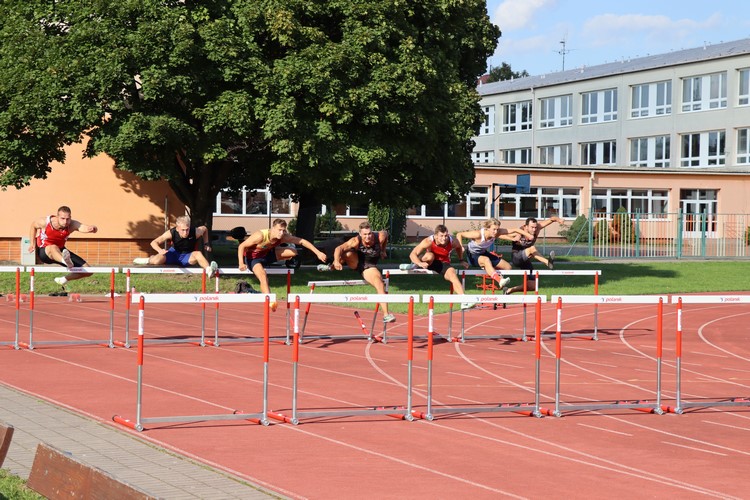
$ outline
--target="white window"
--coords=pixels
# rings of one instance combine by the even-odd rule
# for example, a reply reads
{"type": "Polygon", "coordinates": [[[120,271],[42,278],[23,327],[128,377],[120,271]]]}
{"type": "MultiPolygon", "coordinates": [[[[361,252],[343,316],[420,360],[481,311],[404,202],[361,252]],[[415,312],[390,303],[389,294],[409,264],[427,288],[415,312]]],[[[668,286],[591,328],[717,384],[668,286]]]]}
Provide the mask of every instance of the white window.
{"type": "Polygon", "coordinates": [[[582,105],[581,118],[581,124],[609,121],[613,121],[617,119],[617,89],[610,89],[602,91],[583,93],[581,96],[582,105]]]}
{"type": "Polygon", "coordinates": [[[725,71],[720,73],[686,78],[683,79],[682,111],[686,112],[710,109],[727,108],[727,75],[725,71]]]}
{"type": "Polygon", "coordinates": [[[570,144],[561,145],[543,146],[539,148],[539,163],[546,165],[572,165],[572,145],[570,144]]]}
{"type": "Polygon", "coordinates": [[[529,194],[519,194],[511,193],[502,195],[499,199],[498,212],[501,217],[522,219],[533,217],[541,220],[554,216],[566,218],[577,218],[580,205],[580,189],[576,188],[548,187],[532,187],[529,194]]]}
{"type": "Polygon", "coordinates": [[[269,213],[273,215],[284,216],[291,216],[291,199],[273,197],[269,189],[260,189],[254,190],[243,188],[241,191],[232,193],[226,190],[220,191],[217,195],[214,215],[251,215],[268,216],[269,213]]]}
{"type": "Polygon", "coordinates": [[[739,71],[739,96],[738,105],[746,105],[750,104],[750,69],[743,69],[739,71]]]}
{"type": "Polygon", "coordinates": [[[629,165],[640,167],[670,167],[670,136],[666,135],[664,136],[646,137],[634,138],[630,140],[630,156],[629,165]]]}
{"type": "Polygon", "coordinates": [[[484,121],[481,125],[479,135],[481,136],[494,134],[495,130],[495,105],[489,106],[483,106],[484,117],[484,121]]]}
{"type": "Polygon", "coordinates": [[[614,165],[616,162],[616,141],[612,140],[613,141],[607,141],[587,143],[583,143],[581,146],[581,165],[614,165]]]}
{"type": "Polygon", "coordinates": [[[522,130],[530,130],[532,126],[532,105],[531,101],[524,101],[522,102],[512,103],[503,105],[503,125],[502,132],[508,132],[522,130]]]}
{"type": "Polygon", "coordinates": [[[671,114],[672,94],[672,81],[659,82],[632,86],[631,95],[631,117],[636,118],[671,114]]]}
{"type": "Polygon", "coordinates": [[[532,161],[531,156],[531,148],[521,148],[520,149],[504,150],[503,153],[504,164],[531,164],[532,161]]]}
{"type": "Polygon", "coordinates": [[[737,130],[737,164],[750,164],[750,128],[743,128],[737,130]]]}
{"type": "Polygon", "coordinates": [[[414,207],[407,210],[407,217],[412,218],[428,217],[431,218],[444,218],[448,217],[463,218],[485,218],[489,217],[489,187],[485,186],[474,186],[462,201],[454,204],[436,203],[414,207]]]}
{"type": "Polygon", "coordinates": [[[668,207],[669,191],[665,189],[639,189],[597,188],[592,190],[592,208],[596,214],[617,212],[621,208],[630,213],[637,212],[643,214],[645,219],[655,219],[667,217],[668,207]]]}
{"type": "Polygon", "coordinates": [[[540,128],[552,128],[572,125],[572,96],[568,95],[550,98],[540,99],[540,106],[541,104],[540,128]]]}
{"type": "Polygon", "coordinates": [[[485,163],[494,163],[495,159],[494,158],[494,151],[478,151],[476,152],[472,152],[472,160],[474,164],[485,163]]]}
{"type": "Polygon", "coordinates": [[[699,133],[681,135],[681,166],[686,167],[725,165],[725,158],[726,144],[724,131],[711,131],[699,133]]]}

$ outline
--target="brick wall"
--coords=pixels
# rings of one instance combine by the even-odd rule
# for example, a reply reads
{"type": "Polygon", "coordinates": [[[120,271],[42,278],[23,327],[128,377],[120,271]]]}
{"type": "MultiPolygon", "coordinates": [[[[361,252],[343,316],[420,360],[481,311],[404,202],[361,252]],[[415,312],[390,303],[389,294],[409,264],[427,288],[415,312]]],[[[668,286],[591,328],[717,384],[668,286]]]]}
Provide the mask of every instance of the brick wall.
{"type": "MultiPolygon", "coordinates": [[[[90,266],[120,266],[132,264],[133,259],[137,257],[144,257],[150,255],[151,251],[149,244],[151,240],[91,239],[76,238],[68,241],[66,247],[71,251],[81,256],[90,266]]],[[[20,238],[0,238],[0,262],[12,265],[20,263],[20,238]]]]}

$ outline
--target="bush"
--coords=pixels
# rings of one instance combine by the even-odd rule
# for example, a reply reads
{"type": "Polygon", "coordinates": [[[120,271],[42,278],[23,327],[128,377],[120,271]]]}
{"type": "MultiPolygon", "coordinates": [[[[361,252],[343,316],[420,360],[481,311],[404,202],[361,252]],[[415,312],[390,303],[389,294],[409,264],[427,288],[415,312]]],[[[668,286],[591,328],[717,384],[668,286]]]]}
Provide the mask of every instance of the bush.
{"type": "Polygon", "coordinates": [[[588,243],[589,233],[589,222],[585,215],[579,215],[576,219],[570,226],[568,229],[562,229],[559,234],[567,239],[567,241],[571,243],[588,243]]]}
{"type": "MultiPolygon", "coordinates": [[[[338,221],[334,212],[328,211],[325,215],[317,214],[314,227],[314,234],[317,235],[331,231],[338,231],[343,230],[342,224],[338,221]]],[[[293,218],[288,224],[287,230],[291,234],[296,234],[296,230],[297,218],[293,218]]]]}
{"type": "Polygon", "coordinates": [[[746,245],[750,245],[750,227],[747,227],[745,235],[746,245]]]}
{"type": "Polygon", "coordinates": [[[384,229],[389,231],[389,243],[394,244],[405,243],[406,239],[405,235],[406,215],[406,210],[399,208],[381,207],[371,203],[368,210],[368,219],[374,230],[384,229]]]}

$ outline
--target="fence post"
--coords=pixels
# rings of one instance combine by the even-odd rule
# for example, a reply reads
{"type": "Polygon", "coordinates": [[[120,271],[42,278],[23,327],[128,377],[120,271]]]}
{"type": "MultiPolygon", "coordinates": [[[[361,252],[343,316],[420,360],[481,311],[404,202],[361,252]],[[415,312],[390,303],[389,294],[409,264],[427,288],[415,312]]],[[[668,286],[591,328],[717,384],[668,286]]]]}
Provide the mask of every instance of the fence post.
{"type": "Polygon", "coordinates": [[[707,222],[707,213],[701,213],[700,216],[701,240],[701,257],[706,257],[706,248],[707,240],[706,242],[707,222]]]}
{"type": "Polygon", "coordinates": [[[676,254],[677,259],[681,259],[683,251],[683,222],[684,224],[683,213],[680,209],[677,214],[677,230],[676,239],[677,243],[676,254]]]}
{"type": "Polygon", "coordinates": [[[640,212],[636,210],[635,217],[635,257],[640,257],[640,212]]]}
{"type": "Polygon", "coordinates": [[[589,227],[588,238],[588,253],[589,257],[593,257],[593,241],[594,227],[593,214],[594,216],[593,206],[590,206],[588,222],[589,227]]]}

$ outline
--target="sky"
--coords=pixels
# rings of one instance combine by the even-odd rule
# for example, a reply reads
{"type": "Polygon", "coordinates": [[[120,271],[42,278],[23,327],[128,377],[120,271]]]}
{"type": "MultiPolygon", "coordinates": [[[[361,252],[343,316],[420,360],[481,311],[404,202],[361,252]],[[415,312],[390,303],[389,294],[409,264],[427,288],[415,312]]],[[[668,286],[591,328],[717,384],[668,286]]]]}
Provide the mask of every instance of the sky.
{"type": "Polygon", "coordinates": [[[532,76],[563,70],[571,69],[657,54],[746,38],[750,38],[750,2],[746,0],[683,1],[663,0],[634,0],[620,1],[584,0],[487,0],[487,8],[492,22],[500,27],[502,33],[496,52],[488,61],[488,69],[507,62],[516,73],[525,70],[532,76]]]}

